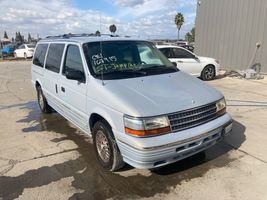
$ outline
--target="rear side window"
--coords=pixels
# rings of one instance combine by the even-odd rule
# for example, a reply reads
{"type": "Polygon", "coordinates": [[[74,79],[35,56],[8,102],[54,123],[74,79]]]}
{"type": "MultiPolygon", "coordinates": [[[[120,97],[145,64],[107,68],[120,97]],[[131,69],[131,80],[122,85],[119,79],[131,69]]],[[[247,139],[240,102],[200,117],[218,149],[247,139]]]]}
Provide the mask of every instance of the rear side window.
{"type": "Polygon", "coordinates": [[[172,58],[173,57],[172,52],[170,49],[171,48],[161,48],[163,49],[158,49],[168,58],[172,58]]]}
{"type": "Polygon", "coordinates": [[[40,67],[44,67],[44,62],[46,53],[48,46],[48,44],[39,44],[36,49],[35,52],[33,60],[33,64],[40,67]]]}
{"type": "Polygon", "coordinates": [[[47,57],[46,62],[45,68],[49,70],[54,72],[59,73],[60,69],[61,61],[65,45],[66,44],[50,44],[47,57]]]}
{"type": "Polygon", "coordinates": [[[194,55],[183,49],[177,48],[173,48],[172,51],[173,49],[174,58],[183,58],[187,59],[194,58],[194,55]]]}

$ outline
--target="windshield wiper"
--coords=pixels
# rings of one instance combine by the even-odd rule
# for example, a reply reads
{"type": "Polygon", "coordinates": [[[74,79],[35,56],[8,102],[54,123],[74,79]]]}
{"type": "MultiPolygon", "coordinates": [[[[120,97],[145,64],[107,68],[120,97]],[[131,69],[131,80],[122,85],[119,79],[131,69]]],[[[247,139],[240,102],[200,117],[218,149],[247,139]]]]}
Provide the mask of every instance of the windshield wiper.
{"type": "Polygon", "coordinates": [[[167,70],[170,71],[168,70],[175,71],[180,71],[175,67],[168,67],[164,65],[150,65],[152,66],[145,67],[140,69],[139,71],[154,70],[167,70]]]}
{"type": "MultiPolygon", "coordinates": [[[[132,70],[113,70],[111,71],[102,73],[104,74],[102,75],[113,74],[117,74],[115,73],[124,74],[135,74],[142,75],[146,75],[147,73],[143,71],[139,71],[138,69],[138,71],[132,70]]],[[[97,76],[101,76],[101,74],[97,74],[97,76]]]]}

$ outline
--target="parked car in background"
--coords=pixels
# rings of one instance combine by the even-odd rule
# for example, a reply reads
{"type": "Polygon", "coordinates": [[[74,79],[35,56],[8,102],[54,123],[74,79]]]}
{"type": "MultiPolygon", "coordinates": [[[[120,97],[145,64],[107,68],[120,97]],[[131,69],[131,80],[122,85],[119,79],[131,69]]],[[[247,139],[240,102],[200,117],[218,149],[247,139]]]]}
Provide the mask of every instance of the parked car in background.
{"type": "Polygon", "coordinates": [[[15,46],[11,44],[9,44],[2,47],[4,48],[0,50],[0,53],[3,55],[13,55],[15,48],[15,46]]]}
{"type": "Polygon", "coordinates": [[[29,58],[33,56],[34,50],[36,45],[34,44],[23,44],[19,46],[14,52],[14,57],[17,58],[25,58],[25,59],[29,58]]]}
{"type": "Polygon", "coordinates": [[[224,97],[219,91],[200,80],[193,77],[177,69],[152,43],[148,41],[106,36],[93,37],[84,35],[65,35],[48,38],[39,41],[33,58],[32,69],[32,83],[37,94],[37,98],[41,111],[47,113],[54,109],[86,133],[92,136],[95,151],[100,164],[105,168],[111,171],[121,168],[125,162],[137,168],[157,168],[177,161],[204,151],[218,142],[231,132],[232,126],[232,119],[226,111],[226,105],[224,97]]]}
{"type": "Polygon", "coordinates": [[[198,56],[186,49],[182,47],[167,45],[157,45],[157,47],[171,62],[176,63],[177,67],[181,70],[192,75],[197,77],[201,77],[202,80],[211,80],[215,78],[218,74],[219,69],[220,67],[219,62],[215,59],[214,58],[202,57],[198,56]]]}
{"type": "Polygon", "coordinates": [[[184,40],[180,40],[176,42],[175,41],[175,45],[181,46],[188,45],[189,42],[184,40]]]}

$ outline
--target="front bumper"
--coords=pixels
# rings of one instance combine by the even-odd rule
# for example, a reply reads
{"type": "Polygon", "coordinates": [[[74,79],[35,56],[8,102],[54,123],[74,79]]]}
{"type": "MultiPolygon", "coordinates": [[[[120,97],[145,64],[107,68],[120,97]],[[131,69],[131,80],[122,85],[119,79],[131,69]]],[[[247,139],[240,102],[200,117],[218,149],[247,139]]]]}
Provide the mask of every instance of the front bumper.
{"type": "Polygon", "coordinates": [[[34,52],[32,51],[27,51],[27,57],[33,57],[34,52]]]}
{"type": "MultiPolygon", "coordinates": [[[[140,147],[132,146],[126,143],[119,140],[117,142],[122,155],[125,162],[137,168],[144,169],[149,169],[158,167],[166,165],[183,159],[189,157],[210,147],[217,143],[220,140],[231,132],[232,128],[232,121],[229,116],[228,120],[218,127],[213,127],[213,129],[208,131],[189,138],[166,144],[158,146],[154,146],[141,148],[140,147]]],[[[180,134],[178,132],[171,134],[180,134]]],[[[200,126],[206,126],[204,124],[200,126]]]]}

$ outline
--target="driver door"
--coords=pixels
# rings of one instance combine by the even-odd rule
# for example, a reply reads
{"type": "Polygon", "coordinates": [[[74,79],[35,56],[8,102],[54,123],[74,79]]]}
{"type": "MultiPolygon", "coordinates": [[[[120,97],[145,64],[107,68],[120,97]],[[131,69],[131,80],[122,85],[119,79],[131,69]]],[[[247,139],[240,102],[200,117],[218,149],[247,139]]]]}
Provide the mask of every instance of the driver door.
{"type": "Polygon", "coordinates": [[[64,61],[60,78],[60,84],[58,90],[61,100],[64,105],[65,109],[64,113],[68,119],[70,119],[72,122],[83,130],[87,131],[88,127],[89,129],[88,117],[86,113],[87,107],[86,100],[87,92],[87,88],[86,77],[84,67],[82,60],[79,46],[75,44],[68,44],[65,53],[64,61]],[[66,70],[77,70],[81,72],[84,76],[84,81],[73,80],[66,78],[65,74],[66,70]]]}
{"type": "Polygon", "coordinates": [[[169,48],[168,47],[169,51],[168,57],[171,62],[175,62],[177,63],[177,67],[181,70],[194,76],[199,76],[202,70],[201,65],[199,61],[195,55],[188,51],[182,48],[169,48]]]}

